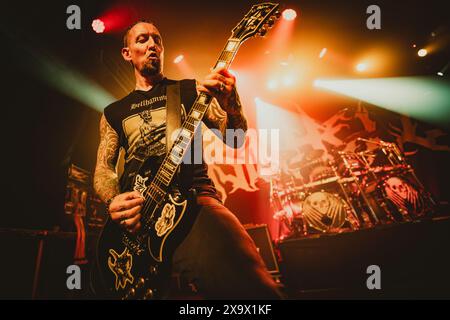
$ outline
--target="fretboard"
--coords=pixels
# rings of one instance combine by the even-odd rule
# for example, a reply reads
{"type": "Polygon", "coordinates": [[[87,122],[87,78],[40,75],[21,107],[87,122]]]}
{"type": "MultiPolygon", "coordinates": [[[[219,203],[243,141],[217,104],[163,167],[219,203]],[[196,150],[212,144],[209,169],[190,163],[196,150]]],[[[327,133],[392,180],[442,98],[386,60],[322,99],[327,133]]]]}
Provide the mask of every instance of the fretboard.
{"type": "MultiPolygon", "coordinates": [[[[212,96],[205,93],[200,93],[194,103],[181,127],[178,135],[169,151],[160,166],[155,176],[144,195],[146,201],[155,201],[159,203],[164,200],[167,191],[181,163],[186,152],[194,138],[197,129],[201,126],[201,122],[212,100],[212,96]]],[[[215,64],[214,68],[228,68],[233,60],[240,46],[240,41],[237,39],[229,38],[226,44],[215,64]]]]}

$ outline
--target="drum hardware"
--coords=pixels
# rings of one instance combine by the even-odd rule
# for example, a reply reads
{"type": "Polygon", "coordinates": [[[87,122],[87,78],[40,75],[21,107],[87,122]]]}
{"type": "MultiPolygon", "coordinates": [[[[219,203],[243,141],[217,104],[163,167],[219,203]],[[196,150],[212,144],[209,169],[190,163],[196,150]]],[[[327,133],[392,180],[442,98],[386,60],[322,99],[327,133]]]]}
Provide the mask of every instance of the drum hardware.
{"type": "Polygon", "coordinates": [[[381,224],[411,221],[423,218],[432,211],[435,205],[431,196],[425,189],[415,174],[414,170],[407,162],[403,154],[396,144],[383,141],[372,141],[358,137],[358,140],[377,145],[374,149],[356,152],[342,151],[343,147],[331,153],[333,160],[327,161],[317,157],[304,162],[296,162],[297,168],[291,166],[290,170],[297,170],[308,169],[309,181],[297,178],[293,176],[289,178],[276,177],[271,183],[271,203],[275,213],[274,217],[287,227],[290,232],[289,236],[308,236],[319,233],[341,232],[376,226],[381,224]],[[325,175],[311,175],[311,169],[317,169],[325,175]]]}
{"type": "MultiPolygon", "coordinates": [[[[356,202],[356,206],[360,209],[359,211],[362,215],[367,214],[369,218],[372,222],[372,224],[379,224],[380,222],[375,212],[370,204],[360,177],[364,178],[370,170],[365,164],[365,161],[361,161],[358,154],[351,152],[351,153],[340,151],[338,153],[339,157],[338,159],[342,161],[346,170],[342,173],[344,176],[348,176],[353,179],[352,186],[354,186],[354,191],[350,193],[353,195],[348,197],[351,203],[356,202]],[[359,164],[358,166],[353,163],[356,163],[351,161],[348,159],[357,160],[359,164]],[[355,172],[353,169],[355,168],[359,170],[355,172]]],[[[364,216],[360,216],[360,220],[362,223],[367,220],[364,216]]],[[[342,186],[347,189],[347,183],[342,186]]],[[[336,167],[336,172],[338,169],[336,167]]]]}

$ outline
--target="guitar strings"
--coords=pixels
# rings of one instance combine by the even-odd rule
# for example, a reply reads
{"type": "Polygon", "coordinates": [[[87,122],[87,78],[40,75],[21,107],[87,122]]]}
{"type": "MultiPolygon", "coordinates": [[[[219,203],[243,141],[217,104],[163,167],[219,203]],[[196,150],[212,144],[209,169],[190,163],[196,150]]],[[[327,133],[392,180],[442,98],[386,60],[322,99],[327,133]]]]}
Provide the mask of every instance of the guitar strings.
{"type": "MultiPolygon", "coordinates": [[[[173,146],[165,156],[155,176],[149,185],[149,189],[145,193],[145,203],[143,207],[144,216],[142,217],[146,225],[150,219],[148,210],[152,205],[152,201],[157,202],[161,201],[160,194],[164,194],[164,189],[169,187],[174,175],[172,173],[168,178],[168,183],[166,184],[160,176],[160,173],[164,165],[170,158],[173,146]],[[150,196],[150,199],[147,197],[150,196]]],[[[202,92],[196,99],[187,117],[182,126],[185,129],[187,124],[193,126],[192,135],[189,144],[192,140],[200,125],[201,121],[195,121],[195,120],[199,120],[191,116],[194,110],[200,112],[201,116],[198,119],[202,119],[212,100],[210,96],[202,92]],[[203,96],[207,102],[209,97],[209,103],[206,105],[198,102],[203,96]],[[194,126],[190,122],[191,118],[194,119],[194,126]]],[[[219,62],[224,62],[228,67],[235,55],[239,46],[236,46],[236,50],[232,51],[223,50],[215,64],[216,67],[219,62]]],[[[187,148],[182,148],[183,151],[180,159],[181,161],[187,148]]],[[[178,167],[181,164],[177,162],[173,163],[178,167]]],[[[228,38],[227,45],[230,40],[228,38]]]]}
{"type": "MultiPolygon", "coordinates": [[[[149,186],[149,190],[145,192],[147,197],[149,194],[151,198],[156,202],[159,200],[157,196],[160,191],[164,192],[163,188],[169,187],[170,183],[173,178],[172,174],[168,179],[168,185],[160,177],[160,173],[165,162],[169,160],[173,162],[170,158],[171,152],[168,152],[165,157],[155,176],[155,177],[149,186]]],[[[186,123],[192,124],[189,122],[190,118],[195,119],[191,115],[194,110],[198,111],[203,113],[202,118],[208,106],[195,102],[186,120],[182,127],[185,127],[186,123]],[[199,110],[200,108],[205,110],[199,110]]],[[[200,121],[194,121],[193,129],[192,138],[200,125],[200,121]]],[[[152,204],[151,201],[146,201],[144,205],[143,210],[145,213],[149,209],[152,204]]],[[[186,148],[183,148],[183,153],[180,160],[183,158],[186,148]]],[[[143,217],[147,224],[149,217],[143,217]]],[[[180,164],[173,163],[177,166],[180,164]]],[[[200,96],[196,99],[199,100],[200,96]]]]}

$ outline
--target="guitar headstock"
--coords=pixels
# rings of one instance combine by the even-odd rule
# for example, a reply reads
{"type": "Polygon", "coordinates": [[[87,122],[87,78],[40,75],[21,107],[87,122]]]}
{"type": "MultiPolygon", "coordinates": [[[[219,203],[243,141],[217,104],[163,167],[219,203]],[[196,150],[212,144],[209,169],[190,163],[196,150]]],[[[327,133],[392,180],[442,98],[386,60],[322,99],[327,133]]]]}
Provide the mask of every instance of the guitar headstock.
{"type": "Polygon", "coordinates": [[[239,23],[232,31],[232,38],[239,39],[241,43],[246,40],[252,37],[257,36],[264,36],[267,31],[272,27],[275,22],[275,20],[279,18],[281,14],[279,10],[279,4],[275,3],[262,3],[253,5],[249,12],[245,16],[239,23]]]}

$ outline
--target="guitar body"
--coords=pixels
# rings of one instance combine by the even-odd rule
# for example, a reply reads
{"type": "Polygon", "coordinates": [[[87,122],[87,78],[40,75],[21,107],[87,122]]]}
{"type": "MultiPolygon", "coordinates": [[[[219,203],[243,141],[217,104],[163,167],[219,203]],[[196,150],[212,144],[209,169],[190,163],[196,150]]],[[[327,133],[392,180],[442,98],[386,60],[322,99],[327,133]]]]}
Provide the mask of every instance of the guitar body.
{"type": "MultiPolygon", "coordinates": [[[[124,228],[112,220],[108,219],[100,235],[97,246],[97,269],[94,274],[96,278],[94,282],[95,291],[106,298],[117,299],[154,299],[163,298],[170,279],[170,265],[173,252],[185,237],[194,222],[199,209],[196,204],[195,191],[187,192],[183,195],[177,188],[172,188],[166,195],[162,202],[146,201],[140,214],[148,219],[141,221],[142,227],[140,232],[136,236],[126,232],[124,228]]],[[[133,179],[132,190],[139,190],[143,195],[148,187],[147,181],[151,181],[152,161],[148,159],[133,179]]]]}

